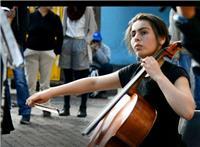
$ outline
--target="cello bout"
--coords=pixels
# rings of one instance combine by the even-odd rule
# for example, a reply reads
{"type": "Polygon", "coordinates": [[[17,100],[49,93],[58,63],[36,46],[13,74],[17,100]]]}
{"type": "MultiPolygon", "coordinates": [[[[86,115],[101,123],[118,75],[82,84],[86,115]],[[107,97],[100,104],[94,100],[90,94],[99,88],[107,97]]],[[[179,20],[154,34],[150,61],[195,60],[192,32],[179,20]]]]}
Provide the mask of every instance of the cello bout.
{"type": "Polygon", "coordinates": [[[131,97],[127,95],[124,95],[114,108],[107,114],[105,118],[101,120],[101,121],[95,129],[92,136],[89,144],[88,147],[127,147],[125,146],[137,147],[143,140],[148,134],[152,127],[156,119],[156,112],[142,97],[138,97],[138,95],[134,93],[131,97]]]}

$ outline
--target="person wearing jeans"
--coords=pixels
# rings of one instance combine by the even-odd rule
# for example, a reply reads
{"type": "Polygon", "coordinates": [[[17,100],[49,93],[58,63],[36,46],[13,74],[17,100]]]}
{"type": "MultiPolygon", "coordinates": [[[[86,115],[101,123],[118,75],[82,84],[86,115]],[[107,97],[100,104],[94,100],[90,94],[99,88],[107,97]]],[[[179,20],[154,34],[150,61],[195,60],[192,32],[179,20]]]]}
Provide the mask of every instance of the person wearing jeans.
{"type": "Polygon", "coordinates": [[[29,107],[25,104],[26,100],[29,96],[29,92],[27,82],[25,76],[25,74],[24,67],[18,67],[13,70],[15,82],[16,89],[17,95],[17,101],[19,108],[19,115],[22,115],[22,118],[20,122],[22,124],[28,124],[30,120],[31,108],[29,107]]]}

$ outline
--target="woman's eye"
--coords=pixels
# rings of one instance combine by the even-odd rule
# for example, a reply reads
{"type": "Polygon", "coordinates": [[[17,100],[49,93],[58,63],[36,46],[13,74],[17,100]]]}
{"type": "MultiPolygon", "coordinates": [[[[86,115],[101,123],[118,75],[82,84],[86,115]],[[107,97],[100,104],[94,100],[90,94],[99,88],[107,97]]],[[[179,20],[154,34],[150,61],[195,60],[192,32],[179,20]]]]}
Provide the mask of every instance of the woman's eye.
{"type": "Polygon", "coordinates": [[[135,36],[135,32],[132,32],[131,35],[133,38],[135,36]]]}
{"type": "Polygon", "coordinates": [[[141,34],[144,35],[148,32],[145,31],[142,31],[141,34]]]}

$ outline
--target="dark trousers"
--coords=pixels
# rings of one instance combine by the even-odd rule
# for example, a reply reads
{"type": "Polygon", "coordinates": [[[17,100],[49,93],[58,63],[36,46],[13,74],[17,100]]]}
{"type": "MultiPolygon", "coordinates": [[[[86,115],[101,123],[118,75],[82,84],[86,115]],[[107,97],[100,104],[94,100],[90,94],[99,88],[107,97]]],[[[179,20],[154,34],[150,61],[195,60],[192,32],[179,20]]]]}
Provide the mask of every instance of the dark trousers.
{"type": "MultiPolygon", "coordinates": [[[[83,70],[79,70],[67,69],[63,69],[64,76],[65,80],[65,83],[68,83],[74,81],[72,80],[77,80],[83,78],[88,77],[89,73],[89,69],[83,70]]],[[[86,110],[87,105],[86,107],[86,105],[88,96],[88,93],[84,94],[82,94],[81,97],[81,104],[79,109],[80,111],[82,110],[86,110]]],[[[64,109],[69,109],[70,107],[70,96],[64,96],[64,109]]]]}
{"type": "MultiPolygon", "coordinates": [[[[2,128],[1,134],[10,134],[10,132],[14,130],[14,126],[13,125],[10,111],[11,107],[11,98],[10,94],[9,87],[7,79],[6,79],[4,83],[5,89],[5,96],[3,110],[3,117],[1,123],[1,130],[2,128]]],[[[3,64],[1,60],[1,77],[3,77],[3,64]]],[[[1,92],[2,90],[2,80],[1,82],[1,92]]]]}
{"type": "Polygon", "coordinates": [[[113,68],[112,64],[107,63],[102,65],[101,66],[99,69],[99,75],[104,75],[109,74],[113,72],[113,68]]]}

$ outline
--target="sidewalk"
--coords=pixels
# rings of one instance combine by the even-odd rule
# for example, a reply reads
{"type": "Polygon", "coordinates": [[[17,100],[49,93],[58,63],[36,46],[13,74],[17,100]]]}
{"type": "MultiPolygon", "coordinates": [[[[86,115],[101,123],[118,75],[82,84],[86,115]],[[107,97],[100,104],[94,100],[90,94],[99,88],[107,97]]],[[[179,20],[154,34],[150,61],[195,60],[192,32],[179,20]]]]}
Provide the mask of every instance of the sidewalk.
{"type": "MultiPolygon", "coordinates": [[[[21,118],[18,114],[18,107],[13,107],[11,111],[14,128],[16,129],[9,134],[1,136],[1,147],[86,147],[89,140],[89,136],[82,136],[81,133],[90,123],[93,119],[97,117],[98,115],[108,103],[111,100],[112,96],[109,98],[102,98],[94,99],[88,98],[88,107],[87,112],[88,116],[85,118],[80,118],[76,117],[79,108],[80,102],[80,97],[72,97],[71,100],[71,110],[70,108],[71,115],[66,117],[67,116],[62,116],[62,117],[52,113],[52,117],[48,118],[44,118],[42,111],[36,108],[33,108],[31,114],[31,125],[24,125],[18,124],[21,118]]],[[[62,109],[63,105],[63,97],[59,97],[52,100],[52,106],[62,109]]]]}
{"type": "MultiPolygon", "coordinates": [[[[109,95],[109,98],[88,99],[88,107],[87,112],[88,116],[85,118],[80,118],[76,117],[79,107],[80,101],[80,97],[71,97],[71,115],[66,117],[67,116],[62,116],[62,117],[52,113],[52,117],[48,118],[44,118],[42,111],[36,108],[32,109],[31,121],[31,125],[24,125],[18,124],[21,118],[18,114],[18,107],[13,107],[11,113],[15,130],[10,133],[6,135],[2,135],[0,140],[1,144],[1,147],[86,147],[89,141],[89,136],[82,136],[81,133],[90,123],[91,121],[95,119],[98,115],[115,95],[115,94],[109,95]]],[[[200,147],[200,140],[199,142],[200,135],[200,110],[197,110],[192,120],[188,121],[183,121],[180,125],[180,131],[183,136],[183,138],[189,147],[200,147]]],[[[63,97],[59,97],[52,100],[52,106],[62,109],[63,105],[63,97]]]]}

